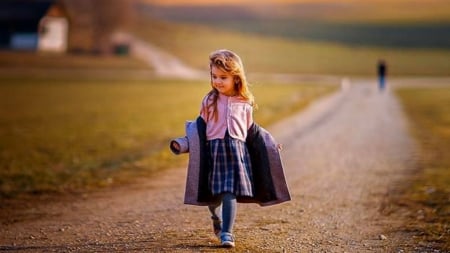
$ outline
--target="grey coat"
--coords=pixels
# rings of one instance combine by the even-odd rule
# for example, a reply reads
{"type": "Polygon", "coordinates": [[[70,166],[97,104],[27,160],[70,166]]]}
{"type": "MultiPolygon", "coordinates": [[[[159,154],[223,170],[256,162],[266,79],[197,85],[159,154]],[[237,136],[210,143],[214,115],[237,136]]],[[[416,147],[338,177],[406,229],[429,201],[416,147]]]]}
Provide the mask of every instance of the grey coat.
{"type": "MultiPolygon", "coordinates": [[[[285,177],[282,163],[277,144],[269,132],[256,124],[253,124],[248,131],[246,142],[251,157],[254,191],[254,197],[237,197],[238,202],[249,203],[256,203],[262,206],[267,206],[282,203],[291,199],[285,177]]],[[[208,185],[209,175],[209,170],[206,147],[206,124],[202,118],[198,117],[196,121],[190,121],[186,122],[186,136],[172,140],[171,145],[172,151],[176,154],[189,152],[189,160],[184,201],[185,204],[198,205],[207,205],[217,201],[217,196],[212,195],[208,185]],[[173,149],[172,145],[175,141],[181,147],[180,151],[173,149]]]]}

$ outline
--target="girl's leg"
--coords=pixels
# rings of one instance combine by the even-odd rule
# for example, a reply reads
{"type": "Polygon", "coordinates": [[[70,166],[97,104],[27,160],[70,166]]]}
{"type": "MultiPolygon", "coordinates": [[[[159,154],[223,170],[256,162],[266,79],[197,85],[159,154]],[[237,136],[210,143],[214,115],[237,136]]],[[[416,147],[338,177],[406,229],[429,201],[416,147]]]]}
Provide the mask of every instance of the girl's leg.
{"type": "Polygon", "coordinates": [[[222,214],[223,222],[222,231],[220,235],[221,245],[224,247],[234,247],[235,245],[233,234],[232,234],[234,222],[235,221],[237,204],[236,203],[236,198],[234,194],[228,193],[226,193],[222,195],[222,214]]]}
{"type": "Polygon", "coordinates": [[[222,232],[232,233],[236,215],[237,204],[236,201],[236,196],[233,194],[229,193],[225,193],[223,196],[222,201],[222,220],[223,218],[222,232]]]}
{"type": "Polygon", "coordinates": [[[221,213],[221,206],[220,202],[218,203],[213,205],[209,205],[208,208],[211,214],[211,218],[213,222],[213,231],[216,236],[219,236],[221,232],[222,228],[221,213]]]}
{"type": "Polygon", "coordinates": [[[211,205],[209,205],[208,208],[211,214],[211,218],[215,220],[220,220],[221,218],[220,211],[221,213],[221,204],[219,203],[211,205]]]}
{"type": "Polygon", "coordinates": [[[230,193],[226,193],[221,196],[221,202],[213,204],[208,206],[208,208],[211,214],[211,218],[213,222],[214,233],[219,236],[220,232],[232,233],[236,215],[237,204],[235,195],[230,193]]]}

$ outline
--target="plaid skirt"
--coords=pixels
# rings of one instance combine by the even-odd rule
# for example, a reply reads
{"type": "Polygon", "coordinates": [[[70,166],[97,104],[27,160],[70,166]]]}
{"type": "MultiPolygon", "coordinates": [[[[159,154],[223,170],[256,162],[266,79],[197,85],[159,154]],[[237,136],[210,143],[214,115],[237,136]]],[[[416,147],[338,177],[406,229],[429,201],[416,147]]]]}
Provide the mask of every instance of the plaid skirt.
{"type": "Polygon", "coordinates": [[[209,185],[213,195],[215,195],[227,192],[235,194],[237,196],[253,196],[253,191],[251,162],[248,150],[246,145],[243,141],[230,137],[228,131],[223,139],[216,139],[208,141],[209,159],[209,164],[211,169],[209,179],[209,185]]]}

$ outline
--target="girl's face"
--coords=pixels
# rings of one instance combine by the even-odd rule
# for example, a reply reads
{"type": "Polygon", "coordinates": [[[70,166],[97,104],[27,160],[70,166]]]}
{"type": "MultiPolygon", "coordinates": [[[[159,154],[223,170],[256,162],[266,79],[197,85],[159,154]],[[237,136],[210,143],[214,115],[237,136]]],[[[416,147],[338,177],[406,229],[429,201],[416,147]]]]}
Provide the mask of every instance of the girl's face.
{"type": "Polygon", "coordinates": [[[235,95],[234,79],[232,75],[228,73],[223,71],[215,66],[211,66],[211,78],[213,87],[217,89],[220,93],[227,96],[231,96],[235,95]]]}

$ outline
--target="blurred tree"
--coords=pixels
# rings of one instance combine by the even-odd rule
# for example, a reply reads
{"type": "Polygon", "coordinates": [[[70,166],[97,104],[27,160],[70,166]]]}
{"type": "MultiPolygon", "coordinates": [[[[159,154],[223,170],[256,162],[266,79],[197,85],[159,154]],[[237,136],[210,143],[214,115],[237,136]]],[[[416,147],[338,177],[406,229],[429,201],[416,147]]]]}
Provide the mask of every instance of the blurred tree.
{"type": "Polygon", "coordinates": [[[93,52],[103,54],[107,54],[112,52],[111,35],[116,31],[125,27],[132,21],[134,9],[135,0],[79,0],[75,1],[69,0],[61,0],[65,4],[70,17],[71,31],[69,39],[70,51],[75,52],[93,52]]]}
{"type": "Polygon", "coordinates": [[[103,54],[110,53],[112,49],[111,40],[111,35],[116,31],[126,26],[132,16],[131,14],[133,1],[129,0],[94,0],[93,2],[92,0],[94,13],[93,17],[94,27],[93,25],[94,44],[94,50],[103,54]]]}

